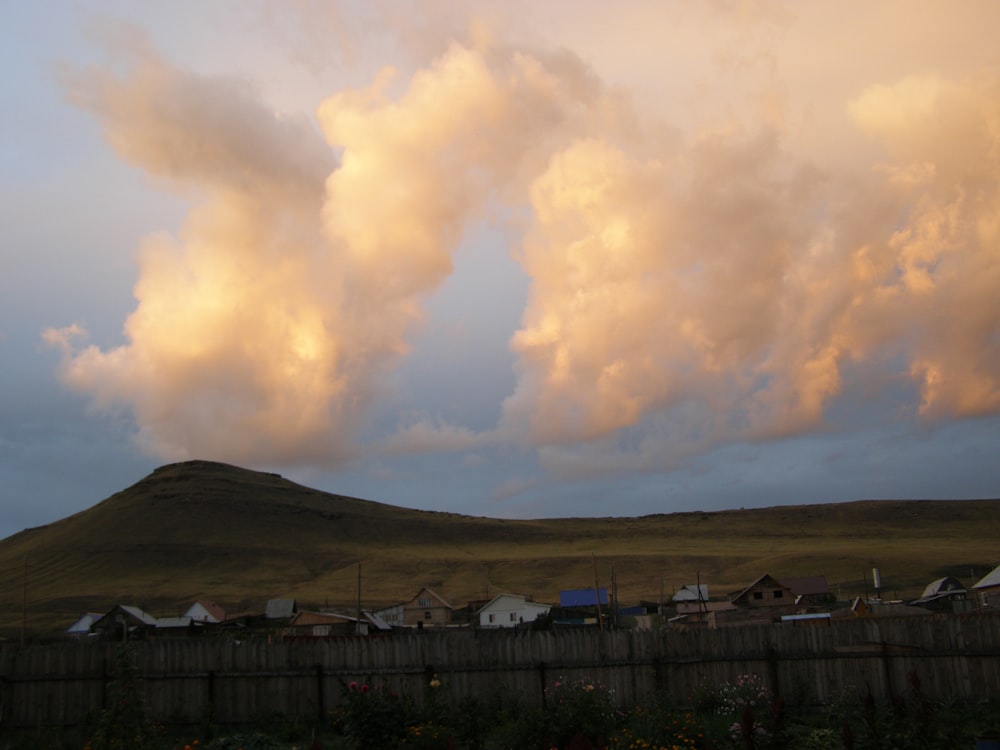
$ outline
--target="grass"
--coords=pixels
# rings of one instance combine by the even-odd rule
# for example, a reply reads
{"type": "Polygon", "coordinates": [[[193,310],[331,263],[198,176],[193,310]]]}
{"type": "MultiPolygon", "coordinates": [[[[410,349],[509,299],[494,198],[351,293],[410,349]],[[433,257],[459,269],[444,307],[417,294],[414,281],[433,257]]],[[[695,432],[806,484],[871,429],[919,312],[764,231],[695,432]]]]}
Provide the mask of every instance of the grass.
{"type": "Polygon", "coordinates": [[[0,540],[0,637],[18,638],[24,600],[24,564],[27,559],[27,624],[32,633],[55,636],[87,610],[102,612],[119,603],[137,604],[157,615],[178,615],[200,597],[221,603],[230,611],[261,611],[267,598],[294,597],[302,607],[355,610],[358,567],[361,563],[363,605],[372,608],[405,601],[426,584],[459,606],[506,591],[533,595],[537,601],[555,603],[561,589],[593,587],[595,557],[600,586],[608,586],[613,565],[621,602],[652,601],[699,577],[715,597],[740,589],[765,572],[780,578],[823,574],[843,599],[870,590],[871,567],[880,567],[886,596],[916,597],[930,581],[950,573],[968,584],[997,565],[994,529],[1000,526],[1000,501],[873,501],[700,513],[661,514],[637,518],[584,518],[512,521],[415,510],[315,491],[274,475],[199,460],[163,467],[133,486],[74,516],[0,540]]]}

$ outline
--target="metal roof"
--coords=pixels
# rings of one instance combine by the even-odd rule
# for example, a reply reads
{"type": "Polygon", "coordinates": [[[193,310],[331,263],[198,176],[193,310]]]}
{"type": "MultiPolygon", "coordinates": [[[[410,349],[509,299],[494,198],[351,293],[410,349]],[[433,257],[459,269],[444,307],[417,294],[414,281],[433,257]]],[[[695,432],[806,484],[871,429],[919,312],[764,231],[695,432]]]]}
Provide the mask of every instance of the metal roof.
{"type": "Polygon", "coordinates": [[[991,587],[1000,585],[1000,566],[998,566],[973,586],[974,589],[991,587]]]}
{"type": "Polygon", "coordinates": [[[296,611],[296,603],[294,599],[272,599],[267,602],[265,610],[265,618],[270,619],[279,619],[290,618],[294,616],[296,611]]]}
{"type": "MultiPolygon", "coordinates": [[[[560,606],[565,607],[588,606],[595,606],[598,602],[598,597],[593,588],[581,589],[560,591],[560,606]]],[[[607,589],[602,587],[598,590],[600,604],[604,605],[608,603],[607,589]]]]}
{"type": "Polygon", "coordinates": [[[145,625],[155,626],[157,623],[157,618],[147,613],[139,607],[128,605],[119,605],[117,608],[127,613],[145,625]]]}
{"type": "Polygon", "coordinates": [[[676,602],[699,601],[705,601],[709,600],[708,584],[686,584],[672,596],[671,601],[676,602]]]}

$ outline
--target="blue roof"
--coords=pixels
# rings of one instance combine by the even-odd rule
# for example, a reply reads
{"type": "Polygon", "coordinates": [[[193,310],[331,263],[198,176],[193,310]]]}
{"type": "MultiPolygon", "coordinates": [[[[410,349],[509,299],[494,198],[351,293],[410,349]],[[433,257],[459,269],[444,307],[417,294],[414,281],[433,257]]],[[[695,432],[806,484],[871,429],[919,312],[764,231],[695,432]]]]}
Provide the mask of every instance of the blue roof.
{"type": "MultiPolygon", "coordinates": [[[[562,591],[560,593],[560,606],[567,607],[595,606],[597,603],[597,599],[594,588],[562,591]]],[[[607,588],[601,587],[599,590],[600,604],[606,605],[608,601],[607,592],[607,588]]]]}

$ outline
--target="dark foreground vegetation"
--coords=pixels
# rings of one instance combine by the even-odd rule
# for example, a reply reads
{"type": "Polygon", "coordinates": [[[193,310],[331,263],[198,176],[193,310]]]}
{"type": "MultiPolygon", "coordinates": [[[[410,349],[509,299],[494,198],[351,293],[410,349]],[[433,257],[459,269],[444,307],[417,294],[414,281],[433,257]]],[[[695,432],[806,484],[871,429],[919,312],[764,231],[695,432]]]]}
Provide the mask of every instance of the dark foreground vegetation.
{"type": "Polygon", "coordinates": [[[1000,705],[996,701],[948,702],[928,700],[914,672],[904,692],[887,701],[877,701],[862,687],[848,686],[828,706],[805,708],[788,706],[781,695],[773,695],[759,675],[745,674],[730,682],[702,685],[682,708],[657,697],[646,705],[621,708],[612,690],[589,678],[553,682],[540,705],[499,685],[487,695],[464,698],[457,703],[449,699],[449,685],[434,675],[416,695],[398,694],[376,676],[344,685],[344,698],[322,723],[262,714],[253,726],[223,727],[206,720],[198,725],[162,725],[147,721],[141,681],[128,650],[122,648],[117,661],[115,679],[108,684],[107,706],[79,727],[58,729],[39,727],[15,732],[0,730],[0,750],[54,749],[113,750],[398,750],[638,750],[642,749],[765,750],[953,750],[994,747],[983,738],[1000,738],[1000,705]]]}

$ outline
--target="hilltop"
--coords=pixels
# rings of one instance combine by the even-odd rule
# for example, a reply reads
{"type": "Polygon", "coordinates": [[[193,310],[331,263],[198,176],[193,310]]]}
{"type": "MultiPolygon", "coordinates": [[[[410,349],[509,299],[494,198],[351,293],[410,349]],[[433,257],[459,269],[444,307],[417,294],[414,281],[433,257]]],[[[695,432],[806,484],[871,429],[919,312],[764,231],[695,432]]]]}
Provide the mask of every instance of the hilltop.
{"type": "Polygon", "coordinates": [[[356,601],[358,564],[362,569],[364,606],[378,607],[407,599],[427,584],[459,605],[506,591],[530,594],[540,601],[557,601],[559,589],[593,586],[593,556],[604,586],[614,565],[621,601],[654,600],[699,576],[715,597],[742,587],[764,572],[781,577],[824,575],[843,598],[864,592],[863,578],[878,564],[887,595],[916,596],[929,581],[948,574],[967,582],[998,564],[994,532],[1000,525],[1000,501],[869,501],[712,512],[671,513],[640,517],[506,520],[416,510],[314,490],[276,475],[201,460],[163,466],[137,483],[71,517],[0,540],[0,636],[13,637],[20,629],[25,558],[27,562],[28,626],[33,632],[56,633],[88,610],[103,611],[120,602],[142,605],[157,615],[177,614],[198,598],[214,599],[233,611],[260,609],[269,597],[291,597],[308,606],[351,609],[356,601]]]}

